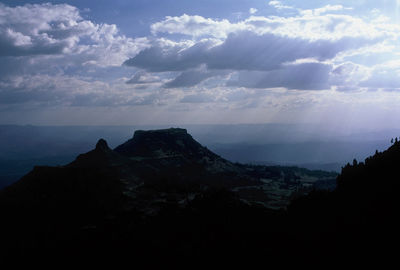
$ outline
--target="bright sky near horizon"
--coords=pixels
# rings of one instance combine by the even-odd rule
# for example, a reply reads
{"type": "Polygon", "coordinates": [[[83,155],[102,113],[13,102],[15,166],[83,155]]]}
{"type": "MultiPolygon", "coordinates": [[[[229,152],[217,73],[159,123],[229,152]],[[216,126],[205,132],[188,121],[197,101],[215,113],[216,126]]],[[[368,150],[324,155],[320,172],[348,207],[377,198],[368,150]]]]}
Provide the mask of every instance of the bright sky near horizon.
{"type": "Polygon", "coordinates": [[[193,123],[221,124],[244,123],[313,123],[333,126],[339,129],[360,128],[376,129],[400,127],[400,0],[323,1],[199,0],[118,0],[24,1],[0,1],[0,124],[83,125],[169,124],[174,125],[193,123]]]}

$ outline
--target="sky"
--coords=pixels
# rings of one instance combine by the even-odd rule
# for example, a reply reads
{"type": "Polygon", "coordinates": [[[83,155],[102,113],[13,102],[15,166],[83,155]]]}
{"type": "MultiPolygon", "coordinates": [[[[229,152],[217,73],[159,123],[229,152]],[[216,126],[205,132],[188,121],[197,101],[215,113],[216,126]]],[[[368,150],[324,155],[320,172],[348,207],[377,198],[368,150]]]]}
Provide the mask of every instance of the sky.
{"type": "Polygon", "coordinates": [[[398,128],[400,120],[400,0],[323,1],[199,0],[122,0],[22,1],[0,1],[0,124],[69,125],[155,125],[263,123],[313,123],[344,130],[398,128]]]}

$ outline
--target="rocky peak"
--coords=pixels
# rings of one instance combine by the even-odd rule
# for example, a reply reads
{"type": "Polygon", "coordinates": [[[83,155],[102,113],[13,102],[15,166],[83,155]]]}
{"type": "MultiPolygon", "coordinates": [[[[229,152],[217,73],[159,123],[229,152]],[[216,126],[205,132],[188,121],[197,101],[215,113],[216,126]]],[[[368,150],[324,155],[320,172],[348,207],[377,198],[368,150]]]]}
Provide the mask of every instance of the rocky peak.
{"type": "Polygon", "coordinates": [[[110,149],[105,139],[99,139],[94,150],[88,152],[80,155],[76,159],[76,160],[66,166],[79,167],[107,167],[125,163],[126,162],[126,158],[122,156],[110,149]]]}
{"type": "Polygon", "coordinates": [[[101,150],[105,151],[111,149],[108,146],[107,142],[105,141],[107,140],[105,140],[101,138],[102,139],[99,139],[96,145],[95,149],[97,150],[101,150]]]}

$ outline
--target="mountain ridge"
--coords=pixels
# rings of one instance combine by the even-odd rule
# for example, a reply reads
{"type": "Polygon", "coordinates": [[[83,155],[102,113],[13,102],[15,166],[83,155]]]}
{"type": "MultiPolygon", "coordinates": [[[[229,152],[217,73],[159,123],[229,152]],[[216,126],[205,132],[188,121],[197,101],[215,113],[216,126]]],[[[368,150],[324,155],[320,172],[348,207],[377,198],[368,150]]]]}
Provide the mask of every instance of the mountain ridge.
{"type": "MultiPolygon", "coordinates": [[[[265,241],[276,238],[289,225],[280,221],[286,219],[284,210],[292,198],[306,194],[312,190],[313,184],[322,179],[333,178],[335,174],[286,167],[272,167],[232,163],[220,157],[198,143],[184,129],[168,129],[156,131],[140,131],[135,133],[132,139],[111,150],[104,139],[99,139],[94,149],[79,156],[67,165],[54,167],[38,166],[16,183],[0,191],[0,211],[6,218],[0,229],[9,232],[1,247],[5,249],[4,254],[11,254],[21,246],[31,245],[37,251],[55,246],[61,249],[83,251],[87,245],[95,253],[102,249],[112,252],[108,247],[110,243],[128,251],[134,251],[144,256],[153,252],[170,254],[176,251],[191,257],[209,245],[211,253],[220,251],[219,245],[225,247],[224,254],[237,254],[250,241],[261,244],[253,235],[253,231],[259,233],[265,241]],[[239,237],[239,249],[235,250],[236,243],[229,240],[239,237]],[[82,250],[76,246],[82,244],[82,250]],[[186,251],[185,245],[191,246],[186,251]],[[206,241],[206,246],[201,242],[206,241]]],[[[273,254],[278,254],[287,244],[286,240],[279,244],[278,250],[268,249],[273,254]]]]}

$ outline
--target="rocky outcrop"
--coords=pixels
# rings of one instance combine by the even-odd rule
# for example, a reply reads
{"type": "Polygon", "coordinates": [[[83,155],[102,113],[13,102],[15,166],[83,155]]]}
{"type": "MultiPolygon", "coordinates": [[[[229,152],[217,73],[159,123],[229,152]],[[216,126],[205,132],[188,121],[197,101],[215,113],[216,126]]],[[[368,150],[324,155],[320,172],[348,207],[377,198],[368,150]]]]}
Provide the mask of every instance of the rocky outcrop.
{"type": "Polygon", "coordinates": [[[129,160],[123,156],[120,155],[108,147],[107,143],[104,139],[100,139],[97,143],[95,149],[84,154],[79,155],[76,160],[66,166],[69,167],[93,168],[103,168],[108,167],[125,165],[129,163],[129,160]]]}

